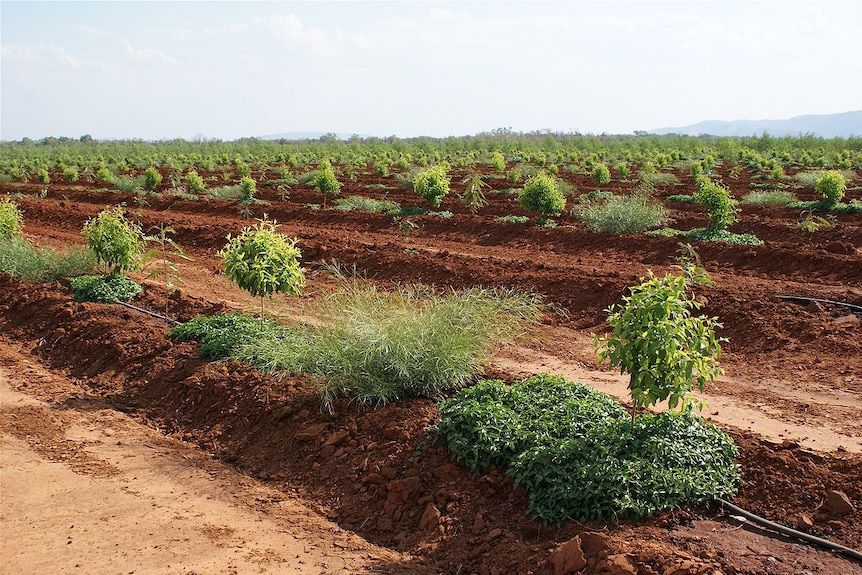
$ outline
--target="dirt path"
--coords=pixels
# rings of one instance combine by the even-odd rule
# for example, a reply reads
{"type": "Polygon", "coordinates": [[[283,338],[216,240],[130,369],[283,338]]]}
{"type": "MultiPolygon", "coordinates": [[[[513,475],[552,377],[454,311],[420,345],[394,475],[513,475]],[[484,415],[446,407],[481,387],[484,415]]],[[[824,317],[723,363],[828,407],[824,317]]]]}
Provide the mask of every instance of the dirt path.
{"type": "Polygon", "coordinates": [[[297,501],[212,460],[190,445],[171,439],[106,406],[83,400],[52,404],[15,390],[59,377],[36,366],[7,348],[2,350],[3,367],[0,371],[0,428],[2,432],[2,518],[0,534],[3,573],[53,574],[68,573],[198,573],[298,573],[308,574],[400,571],[409,558],[373,545],[323,519],[297,501]]]}

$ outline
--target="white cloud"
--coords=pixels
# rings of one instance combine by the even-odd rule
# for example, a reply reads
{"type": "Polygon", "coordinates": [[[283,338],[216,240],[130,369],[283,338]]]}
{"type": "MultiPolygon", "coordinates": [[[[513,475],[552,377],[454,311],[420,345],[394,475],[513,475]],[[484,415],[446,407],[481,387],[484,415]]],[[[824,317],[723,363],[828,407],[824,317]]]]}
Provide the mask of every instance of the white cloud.
{"type": "Polygon", "coordinates": [[[0,55],[5,63],[13,64],[33,65],[47,67],[58,67],[76,69],[87,67],[106,68],[102,63],[84,60],[68,54],[63,47],[52,44],[39,44],[26,46],[14,43],[3,43],[0,49],[0,55]]]}
{"type": "Polygon", "coordinates": [[[135,48],[130,41],[124,38],[120,40],[124,54],[129,58],[136,61],[154,61],[171,64],[177,61],[163,52],[157,50],[142,48],[135,48]]]}

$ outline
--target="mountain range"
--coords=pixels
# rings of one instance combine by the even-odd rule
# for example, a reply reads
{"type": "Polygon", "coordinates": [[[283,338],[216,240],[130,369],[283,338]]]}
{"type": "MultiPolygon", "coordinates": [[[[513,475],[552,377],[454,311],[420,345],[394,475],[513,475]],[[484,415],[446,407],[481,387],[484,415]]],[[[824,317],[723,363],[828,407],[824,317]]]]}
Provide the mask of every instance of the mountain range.
{"type": "Polygon", "coordinates": [[[712,120],[681,127],[662,128],[648,131],[652,134],[662,134],[736,136],[740,137],[759,136],[766,133],[772,136],[796,136],[809,134],[825,138],[846,138],[852,136],[862,137],[862,110],[824,115],[804,115],[782,120],[746,120],[724,121],[712,120]]]}

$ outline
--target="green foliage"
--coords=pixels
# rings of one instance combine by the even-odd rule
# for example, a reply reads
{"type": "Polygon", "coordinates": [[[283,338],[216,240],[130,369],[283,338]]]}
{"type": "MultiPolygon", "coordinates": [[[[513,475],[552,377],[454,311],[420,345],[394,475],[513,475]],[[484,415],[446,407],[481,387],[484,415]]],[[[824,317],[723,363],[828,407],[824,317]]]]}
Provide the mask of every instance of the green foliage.
{"type": "Polygon", "coordinates": [[[416,193],[427,201],[432,207],[440,207],[443,198],[449,193],[450,187],[450,180],[447,174],[447,166],[443,165],[436,165],[417,172],[413,177],[413,188],[416,193]]]}
{"type": "Polygon", "coordinates": [[[63,174],[64,180],[68,183],[72,183],[76,182],[79,178],[79,174],[78,170],[74,167],[64,167],[63,170],[63,174]]]}
{"type": "Polygon", "coordinates": [[[829,200],[824,199],[816,201],[806,201],[792,202],[786,206],[791,209],[800,209],[820,212],[824,212],[848,214],[853,214],[862,213],[862,201],[856,200],[852,200],[848,203],[840,202],[833,202],[829,200]]]}
{"type": "Polygon", "coordinates": [[[746,205],[761,206],[785,206],[798,200],[792,192],[781,190],[775,191],[757,192],[751,192],[747,194],[742,198],[741,202],[746,205]]]}
{"type": "Polygon", "coordinates": [[[592,169],[591,177],[597,185],[604,185],[610,182],[611,178],[609,169],[604,163],[599,163],[592,169]]]}
{"type": "Polygon", "coordinates": [[[103,263],[111,269],[113,274],[120,274],[128,270],[137,269],[139,258],[143,250],[141,229],[139,225],[126,219],[123,208],[119,206],[113,208],[105,209],[97,216],[88,220],[83,227],[82,232],[86,239],[89,247],[96,256],[98,262],[103,263]]]}
{"type": "Polygon", "coordinates": [[[795,228],[812,234],[822,228],[832,228],[835,224],[835,216],[830,214],[828,219],[821,216],[814,216],[814,210],[804,210],[802,220],[796,224],[795,228]]]}
{"type": "Polygon", "coordinates": [[[361,196],[348,196],[348,197],[336,199],[333,203],[332,209],[338,211],[361,211],[371,213],[377,213],[395,211],[399,210],[400,206],[397,202],[386,200],[378,200],[361,196]]]}
{"type": "Polygon", "coordinates": [[[661,204],[648,196],[637,194],[623,196],[613,195],[603,200],[593,201],[586,200],[575,208],[575,214],[582,223],[593,232],[614,233],[638,233],[646,229],[665,225],[668,219],[668,212],[661,204]]]}
{"type": "Polygon", "coordinates": [[[687,204],[694,204],[699,203],[699,199],[697,195],[678,194],[667,196],[666,201],[671,202],[687,204]]]}
{"type": "Polygon", "coordinates": [[[501,173],[505,171],[506,167],[506,160],[504,155],[499,151],[494,151],[491,157],[490,162],[490,166],[496,171],[501,173]]]}
{"type": "Polygon", "coordinates": [[[488,205],[488,202],[481,188],[489,186],[483,180],[481,174],[475,173],[463,179],[461,183],[465,184],[465,189],[461,196],[462,203],[470,209],[471,213],[477,214],[480,209],[488,205]]]}
{"type": "Polygon", "coordinates": [[[260,320],[237,313],[208,317],[199,315],[191,320],[172,329],[169,336],[179,341],[194,340],[200,342],[199,356],[215,360],[227,358],[242,346],[255,340],[270,340],[278,336],[279,328],[269,320],[264,320],[262,329],[260,320]]]}
{"type": "Polygon", "coordinates": [[[381,161],[374,163],[373,168],[375,172],[378,176],[382,178],[390,176],[389,166],[387,163],[381,161]]]}
{"type": "Polygon", "coordinates": [[[548,216],[557,216],[564,210],[566,201],[558,186],[555,178],[543,173],[539,173],[526,182],[519,195],[519,202],[523,209],[529,212],[533,212],[548,216]]]}
{"type": "Polygon", "coordinates": [[[190,170],[186,175],[186,182],[189,187],[193,192],[198,193],[203,193],[206,188],[204,180],[198,173],[196,170],[190,170]]]}
{"type": "Polygon", "coordinates": [[[142,191],[141,183],[138,179],[128,176],[121,176],[113,180],[114,186],[117,191],[123,193],[137,193],[142,191]]]}
{"type": "Polygon", "coordinates": [[[730,437],[692,413],[645,414],[632,423],[616,400],[585,385],[545,373],[510,385],[497,380],[483,380],[440,404],[439,436],[444,440],[453,457],[478,472],[494,462],[528,491],[530,514],[544,522],[601,520],[643,516],[686,503],[697,503],[733,494],[741,479],[734,458],[739,454],[730,437]]]}
{"type": "Polygon", "coordinates": [[[729,189],[705,177],[698,180],[699,190],[696,197],[699,203],[703,205],[709,214],[710,229],[717,230],[725,230],[737,222],[737,201],[732,198],[729,189]]]}
{"type": "Polygon", "coordinates": [[[143,186],[146,191],[153,192],[163,179],[161,174],[156,168],[151,166],[144,171],[143,178],[143,186]]]}
{"type": "Polygon", "coordinates": [[[843,198],[846,187],[846,181],[841,171],[834,170],[824,172],[817,177],[815,185],[816,191],[821,194],[827,202],[837,203],[843,198]]]}
{"type": "Polygon", "coordinates": [[[645,232],[645,235],[651,237],[678,237],[705,242],[719,242],[734,245],[762,245],[763,241],[751,234],[738,234],[730,232],[726,230],[718,230],[710,228],[697,228],[690,230],[679,230],[671,228],[662,228],[657,230],[652,230],[645,232]]]}
{"type": "Polygon", "coordinates": [[[0,199],[0,240],[7,240],[21,235],[23,228],[23,215],[18,205],[7,196],[0,199]]]}
{"type": "Polygon", "coordinates": [[[721,352],[720,340],[714,330],[721,327],[716,318],[693,316],[691,312],[700,308],[700,303],[687,292],[689,279],[685,275],[656,277],[650,271],[650,277],[639,285],[631,288],[631,295],[623,297],[623,308],[609,307],[607,322],[613,332],[594,339],[600,363],[609,360],[610,367],[619,367],[621,373],[630,373],[629,388],[634,406],[632,417],[639,410],[667,400],[670,409],[688,409],[702,404],[690,396],[695,382],[701,392],[706,385],[724,372],[717,363],[721,352]]]}
{"type": "Polygon", "coordinates": [[[218,200],[224,200],[240,198],[243,192],[242,188],[238,185],[228,185],[226,186],[219,186],[206,189],[206,194],[211,198],[218,200]]]}
{"type": "Polygon", "coordinates": [[[239,203],[244,204],[249,204],[256,203],[255,195],[256,193],[256,181],[250,177],[245,176],[241,178],[239,186],[240,188],[240,196],[239,203]]]}
{"type": "Polygon", "coordinates": [[[4,239],[0,238],[0,271],[4,271],[29,281],[43,282],[78,276],[92,272],[97,263],[94,255],[90,249],[83,247],[74,247],[64,252],[59,252],[50,248],[36,248],[28,241],[20,237],[12,237],[4,239]]]}
{"type": "Polygon", "coordinates": [[[511,215],[506,215],[495,218],[494,222],[503,223],[525,224],[529,221],[529,217],[525,216],[511,215]]]}
{"type": "Polygon", "coordinates": [[[329,160],[325,159],[320,164],[311,182],[317,191],[324,195],[324,206],[327,197],[333,197],[339,194],[342,185],[337,179],[335,173],[329,160]]]}
{"type": "Polygon", "coordinates": [[[108,183],[112,183],[114,179],[113,173],[106,167],[100,167],[96,173],[96,179],[101,182],[108,183]]]}
{"type": "Polygon", "coordinates": [[[298,295],[304,283],[304,273],[300,265],[301,252],[296,246],[297,240],[290,240],[276,231],[276,221],[267,221],[266,216],[255,226],[244,228],[238,237],[227,236],[228,244],[217,254],[225,261],[225,277],[253,296],[261,296],[261,321],[263,318],[263,298],[277,292],[298,295]]]}
{"type": "Polygon", "coordinates": [[[526,326],[536,321],[539,315],[539,297],[513,292],[478,288],[439,295],[422,286],[404,287],[396,292],[382,292],[369,283],[358,281],[345,281],[344,287],[321,301],[317,313],[323,324],[316,326],[300,326],[291,330],[278,341],[256,341],[244,346],[236,358],[253,361],[260,369],[268,371],[302,372],[320,376],[324,401],[327,405],[339,397],[346,397],[361,404],[380,404],[417,397],[440,398],[444,392],[462,386],[489,362],[492,350],[522,334],[526,326]]]}
{"type": "Polygon", "coordinates": [[[50,177],[47,169],[43,168],[39,168],[36,173],[37,181],[42,184],[46,185],[50,184],[50,177]]]}
{"type": "Polygon", "coordinates": [[[70,283],[70,287],[74,293],[73,300],[79,302],[92,302],[113,303],[117,301],[129,301],[135,297],[143,291],[141,286],[129,278],[120,274],[112,273],[107,275],[84,276],[73,278],[70,283]]]}
{"type": "MultiPolygon", "coordinates": [[[[157,227],[151,228],[157,233],[145,235],[143,240],[152,246],[143,255],[141,259],[141,270],[147,274],[147,279],[162,279],[167,290],[184,285],[180,273],[178,263],[173,260],[193,261],[170,236],[176,231],[172,228],[163,224],[157,227]]],[[[165,315],[167,315],[170,296],[165,297],[165,315]]]]}

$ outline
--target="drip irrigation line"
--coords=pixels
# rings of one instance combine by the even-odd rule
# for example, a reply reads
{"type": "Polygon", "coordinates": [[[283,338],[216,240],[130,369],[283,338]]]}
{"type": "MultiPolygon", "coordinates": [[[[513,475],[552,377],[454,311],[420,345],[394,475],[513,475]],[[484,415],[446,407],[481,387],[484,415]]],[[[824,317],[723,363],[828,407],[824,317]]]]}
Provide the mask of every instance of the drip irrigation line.
{"type": "Polygon", "coordinates": [[[136,311],[140,312],[155,318],[160,319],[174,325],[180,325],[180,323],[175,320],[171,319],[167,317],[136,306],[130,304],[126,302],[115,300],[115,303],[136,311]]]}
{"type": "Polygon", "coordinates": [[[766,528],[780,533],[830,550],[849,558],[862,562],[862,553],[835,543],[779,524],[753,514],[738,507],[722,499],[716,499],[724,509],[766,528]]]}
{"type": "Polygon", "coordinates": [[[784,301],[814,302],[826,304],[837,305],[847,307],[853,310],[862,312],[862,306],[837,301],[815,298],[800,296],[791,296],[779,295],[778,298],[784,301]]]}

